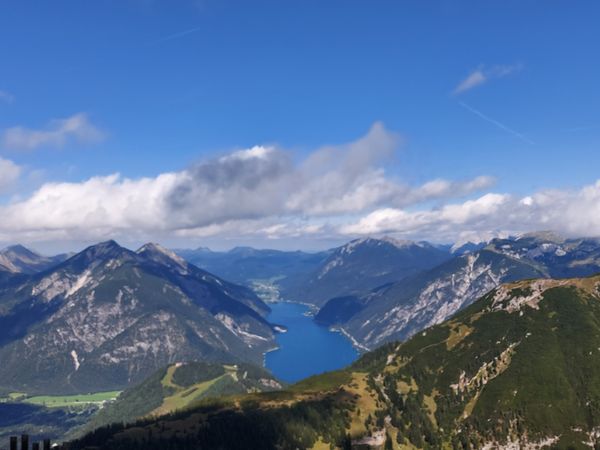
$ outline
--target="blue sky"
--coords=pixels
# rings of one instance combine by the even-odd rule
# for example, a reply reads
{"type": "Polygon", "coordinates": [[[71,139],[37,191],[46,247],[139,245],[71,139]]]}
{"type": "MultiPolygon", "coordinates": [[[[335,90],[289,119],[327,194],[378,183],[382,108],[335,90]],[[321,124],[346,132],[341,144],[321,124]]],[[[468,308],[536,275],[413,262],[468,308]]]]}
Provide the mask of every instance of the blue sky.
{"type": "MultiPolygon", "coordinates": [[[[71,1],[36,2],[7,0],[0,7],[0,134],[0,157],[18,168],[18,176],[3,174],[4,208],[15,224],[0,230],[0,241],[57,242],[66,247],[115,234],[132,241],[154,238],[181,245],[209,242],[219,248],[243,242],[287,248],[301,235],[308,247],[319,247],[364,233],[357,224],[379,210],[400,209],[406,213],[438,211],[445,206],[474,201],[490,193],[511,196],[511,202],[553,190],[585,197],[584,188],[596,185],[600,136],[600,61],[598,54],[600,6],[597,2],[521,1],[373,1],[191,1],[125,0],[89,2],[71,1]],[[85,183],[91,177],[118,174],[133,181],[170,172],[187,173],[230,152],[259,145],[276,147],[298,165],[325,146],[346,144],[365,136],[376,122],[399,139],[384,160],[370,160],[373,170],[385,170],[385,179],[413,188],[437,179],[467,183],[478,176],[494,177],[483,189],[467,190],[455,197],[446,194],[400,205],[388,197],[345,211],[310,211],[305,208],[248,211],[242,218],[220,213],[199,221],[197,212],[176,224],[159,223],[133,236],[130,223],[97,216],[93,227],[66,216],[43,226],[19,228],[19,214],[38,204],[57,212],[61,207],[35,197],[36,190],[55,182],[85,183]],[[249,232],[248,221],[270,221],[270,226],[291,224],[321,228],[318,233],[280,236],[249,232]],[[204,228],[199,234],[181,233],[181,229],[204,228]],[[216,230],[227,222],[228,231],[216,230]],[[231,221],[246,221],[232,227],[231,221]]],[[[365,231],[444,241],[490,231],[527,231],[531,217],[526,213],[510,223],[454,223],[450,232],[446,224],[366,227],[365,231]]],[[[568,234],[597,233],[595,225],[580,229],[541,218],[532,225],[553,227],[568,234]]],[[[544,209],[536,217],[550,214],[544,209]]]]}

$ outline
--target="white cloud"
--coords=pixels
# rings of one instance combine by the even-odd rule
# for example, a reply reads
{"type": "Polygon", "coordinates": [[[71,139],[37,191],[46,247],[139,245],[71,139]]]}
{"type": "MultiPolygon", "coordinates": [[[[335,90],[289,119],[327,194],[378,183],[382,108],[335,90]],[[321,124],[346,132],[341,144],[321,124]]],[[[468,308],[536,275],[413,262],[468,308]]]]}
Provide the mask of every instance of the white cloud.
{"type": "Polygon", "coordinates": [[[386,233],[392,233],[408,237],[425,238],[449,241],[464,240],[468,236],[516,233],[546,229],[552,229],[569,236],[600,236],[600,180],[594,184],[572,191],[550,190],[541,191],[521,198],[508,194],[488,193],[475,199],[446,205],[441,208],[417,211],[408,211],[396,208],[382,208],[369,213],[353,223],[341,225],[338,229],[341,234],[353,236],[386,233]]]}
{"type": "Polygon", "coordinates": [[[177,174],[167,173],[154,178],[145,178],[134,180],[123,178],[116,174],[104,177],[95,177],[80,183],[46,183],[26,200],[4,206],[0,211],[4,219],[0,229],[8,233],[12,232],[37,233],[55,232],[85,236],[101,236],[107,233],[117,233],[123,230],[160,230],[166,223],[164,204],[164,194],[172,188],[177,178],[177,174]]]}
{"type": "MultiPolygon", "coordinates": [[[[489,191],[495,181],[484,175],[465,181],[434,179],[416,187],[403,183],[384,169],[401,143],[401,137],[379,124],[375,124],[364,137],[348,144],[318,148],[299,161],[288,151],[275,147],[258,146],[229,153],[178,172],[165,173],[154,177],[131,179],[116,174],[95,177],[79,182],[56,182],[44,184],[29,196],[0,206],[0,241],[95,240],[123,236],[130,240],[164,236],[184,239],[215,237],[253,239],[348,239],[356,236],[389,233],[400,237],[448,242],[545,229],[553,229],[566,235],[600,236],[600,181],[577,190],[545,190],[521,196],[489,191]],[[483,192],[475,198],[471,197],[474,192],[483,192]]],[[[18,179],[22,169],[11,161],[0,159],[0,190],[7,188],[18,179]]]]}
{"type": "Polygon", "coordinates": [[[6,129],[1,136],[1,141],[4,148],[16,150],[34,150],[41,147],[54,147],[59,148],[71,143],[92,143],[102,140],[104,136],[103,132],[90,122],[86,114],[79,113],[67,118],[53,120],[43,129],[32,129],[19,126],[6,129]]]}
{"type": "MultiPolygon", "coordinates": [[[[93,178],[77,183],[46,183],[29,197],[0,207],[0,240],[95,240],[123,236],[129,239],[145,239],[158,236],[182,239],[217,237],[228,239],[346,239],[363,235],[393,234],[400,237],[451,242],[551,228],[568,236],[600,236],[600,181],[577,190],[544,190],[520,197],[505,193],[489,192],[464,200],[458,198],[490,188],[494,180],[483,176],[462,182],[439,179],[414,187],[403,184],[386,174],[382,166],[399,141],[397,136],[377,124],[366,136],[351,144],[317,149],[302,161],[295,163],[290,153],[281,149],[259,146],[231,153],[179,172],[165,173],[153,178],[128,179],[117,174],[93,178]]],[[[20,169],[11,161],[0,160],[0,179],[5,186],[18,177],[20,169]]]]}
{"type": "Polygon", "coordinates": [[[11,161],[0,157],[0,193],[4,192],[8,189],[15,184],[21,174],[22,170],[18,165],[11,161]]]}
{"type": "Polygon", "coordinates": [[[453,91],[454,94],[458,94],[464,92],[482,84],[486,82],[488,78],[484,74],[482,70],[478,69],[471,73],[462,81],[459,84],[453,91]]]}
{"type": "Polygon", "coordinates": [[[454,95],[458,95],[472,89],[485,83],[491,79],[504,77],[522,69],[522,64],[516,64],[514,65],[497,65],[487,68],[485,66],[481,66],[472,72],[456,86],[453,92],[454,95]]]}
{"type": "Polygon", "coordinates": [[[377,122],[362,138],[348,144],[323,147],[312,152],[303,160],[296,163],[291,152],[279,148],[259,146],[234,152],[199,164],[179,172],[166,173],[153,178],[129,179],[116,174],[93,178],[77,183],[46,183],[28,198],[0,207],[0,238],[15,240],[24,235],[30,240],[41,238],[93,239],[117,235],[169,233],[179,236],[204,236],[228,234],[254,234],[270,238],[336,232],[334,226],[357,214],[364,214],[381,207],[401,208],[429,201],[461,197],[490,186],[493,180],[486,176],[464,181],[436,180],[414,187],[402,183],[384,171],[384,166],[401,142],[400,137],[377,122]]]}
{"type": "Polygon", "coordinates": [[[0,102],[8,103],[12,103],[14,100],[14,95],[6,91],[2,90],[0,90],[0,102]]]}

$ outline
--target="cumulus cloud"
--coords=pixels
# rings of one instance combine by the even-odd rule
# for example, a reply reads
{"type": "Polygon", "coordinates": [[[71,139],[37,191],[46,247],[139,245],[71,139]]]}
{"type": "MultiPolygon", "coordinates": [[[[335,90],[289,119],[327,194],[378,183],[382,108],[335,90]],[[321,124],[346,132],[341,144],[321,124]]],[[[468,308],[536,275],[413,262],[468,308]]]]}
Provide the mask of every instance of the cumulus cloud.
{"type": "Polygon", "coordinates": [[[457,85],[453,91],[454,96],[470,90],[487,82],[492,79],[504,77],[522,69],[522,64],[516,64],[514,65],[497,65],[489,67],[481,66],[469,74],[457,85]]]}
{"type": "Polygon", "coordinates": [[[413,211],[395,208],[380,208],[351,223],[339,226],[339,233],[347,235],[365,235],[385,233],[392,233],[409,237],[427,237],[450,241],[463,240],[468,236],[479,236],[514,233],[544,229],[552,229],[569,236],[600,236],[600,180],[594,184],[585,186],[579,190],[564,191],[558,190],[544,190],[525,197],[519,197],[507,194],[488,193],[477,198],[458,203],[448,204],[436,209],[413,211]]]}
{"type": "Polygon", "coordinates": [[[383,204],[406,205],[426,200],[466,194],[482,188],[490,179],[484,177],[462,183],[437,180],[438,188],[434,190],[429,182],[421,187],[413,188],[405,185],[387,175],[382,166],[391,157],[401,141],[398,135],[388,131],[381,123],[375,123],[365,136],[350,144],[324,147],[316,150],[298,164],[294,164],[290,153],[280,149],[260,147],[239,151],[212,161],[204,162],[181,173],[177,184],[167,198],[167,205],[174,220],[182,227],[200,227],[230,220],[251,219],[274,215],[322,217],[361,212],[383,204]]]}
{"type": "Polygon", "coordinates": [[[95,177],[80,183],[47,183],[31,195],[28,199],[1,207],[0,213],[3,217],[3,222],[0,227],[6,234],[21,232],[30,235],[50,233],[71,235],[79,237],[101,236],[125,230],[161,230],[167,223],[164,207],[164,194],[174,186],[177,174],[167,173],[154,178],[145,178],[134,180],[123,178],[117,174],[103,177],[95,177]]]}
{"type": "Polygon", "coordinates": [[[0,158],[0,193],[4,193],[8,189],[17,181],[22,171],[20,166],[11,161],[6,159],[0,158]]]}
{"type": "Polygon", "coordinates": [[[60,148],[70,143],[90,143],[97,142],[103,139],[104,135],[102,131],[92,124],[86,114],[79,113],[64,119],[57,119],[50,121],[46,127],[42,129],[34,129],[18,126],[9,128],[4,131],[1,136],[2,146],[7,149],[18,150],[34,150],[43,147],[51,147],[60,148]]]}
{"type": "MultiPolygon", "coordinates": [[[[131,179],[115,174],[74,183],[46,183],[26,199],[0,206],[0,240],[39,239],[91,240],[122,236],[134,237],[170,236],[181,238],[229,237],[279,239],[283,238],[346,239],[366,235],[394,234],[400,237],[451,242],[544,229],[553,229],[567,235],[600,236],[600,181],[577,190],[544,190],[521,197],[505,193],[487,192],[493,185],[494,179],[484,176],[464,181],[436,179],[415,187],[404,184],[384,171],[384,165],[400,142],[400,137],[377,124],[363,137],[349,144],[319,148],[298,162],[289,151],[273,147],[256,146],[202,162],[183,171],[167,173],[154,177],[131,179]],[[485,192],[475,197],[471,196],[478,191],[485,192]]],[[[19,176],[20,168],[9,161],[0,160],[0,178],[5,184],[19,176]]]]}
{"type": "Polygon", "coordinates": [[[63,235],[82,239],[133,233],[170,233],[180,236],[204,236],[228,233],[254,233],[265,237],[288,236],[336,232],[332,225],[357,214],[364,214],[382,206],[401,208],[427,201],[461,197],[489,187],[494,180],[486,176],[464,181],[433,180],[420,186],[409,186],[387,173],[384,167],[401,143],[400,136],[387,130],[382,124],[376,122],[365,136],[349,144],[319,148],[300,161],[290,152],[280,148],[259,146],[230,153],[198,164],[179,172],[166,173],[153,178],[129,179],[116,174],[93,178],[77,183],[46,183],[28,198],[0,207],[0,236],[26,235],[31,240],[37,235],[59,239],[63,235]]]}
{"type": "MultiPolygon", "coordinates": [[[[553,229],[567,235],[600,236],[600,181],[576,190],[542,190],[522,197],[500,192],[492,192],[494,178],[481,176],[468,180],[435,179],[416,186],[406,184],[384,169],[403,140],[378,122],[361,138],[348,144],[318,148],[300,160],[290,151],[276,147],[258,146],[233,152],[201,162],[182,171],[166,173],[153,177],[130,179],[117,174],[95,177],[79,182],[59,182],[45,183],[29,196],[0,206],[0,240],[95,240],[123,236],[129,239],[169,236],[183,239],[215,237],[282,239],[349,239],[357,236],[391,234],[399,237],[450,242],[544,229],[553,229]]],[[[5,189],[18,179],[22,169],[11,161],[0,159],[0,190],[5,189]]]]}

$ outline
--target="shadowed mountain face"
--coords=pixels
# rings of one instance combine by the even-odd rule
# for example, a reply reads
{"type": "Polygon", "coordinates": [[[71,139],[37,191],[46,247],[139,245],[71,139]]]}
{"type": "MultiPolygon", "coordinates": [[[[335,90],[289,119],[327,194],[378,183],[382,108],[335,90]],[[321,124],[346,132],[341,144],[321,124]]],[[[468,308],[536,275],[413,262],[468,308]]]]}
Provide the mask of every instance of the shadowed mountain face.
{"type": "Polygon", "coordinates": [[[324,262],[314,271],[303,278],[299,279],[292,289],[288,289],[288,297],[294,300],[315,304],[320,307],[331,298],[362,293],[386,283],[394,282],[436,266],[452,257],[448,251],[423,242],[401,241],[390,238],[375,239],[371,238],[353,240],[345,245],[334,250],[324,262]]]}
{"type": "Polygon", "coordinates": [[[260,394],[200,406],[173,415],[141,422],[131,427],[115,426],[98,430],[69,446],[74,450],[88,448],[111,449],[157,449],[169,445],[182,449],[370,448],[484,449],[541,448],[597,448],[600,440],[600,276],[580,279],[542,279],[522,281],[501,285],[447,321],[426,330],[404,343],[391,343],[365,355],[348,369],[311,378],[277,394],[260,394]]]}
{"type": "Polygon", "coordinates": [[[186,262],[169,251],[154,244],[147,244],[136,253],[123,248],[112,240],[88,248],[53,268],[14,283],[0,293],[0,389],[5,391],[68,393],[120,389],[143,379],[158,368],[179,361],[202,359],[210,361],[249,361],[261,363],[263,352],[274,346],[272,326],[263,318],[270,309],[247,288],[229,283],[186,262]]]}

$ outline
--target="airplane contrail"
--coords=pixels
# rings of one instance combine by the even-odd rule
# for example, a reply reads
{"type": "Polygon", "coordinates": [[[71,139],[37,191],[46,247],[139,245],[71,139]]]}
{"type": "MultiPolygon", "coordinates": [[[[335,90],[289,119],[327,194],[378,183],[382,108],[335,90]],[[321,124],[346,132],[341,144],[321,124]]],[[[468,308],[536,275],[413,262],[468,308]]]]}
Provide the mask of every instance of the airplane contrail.
{"type": "Polygon", "coordinates": [[[155,44],[164,42],[180,38],[185,36],[196,32],[202,30],[202,27],[197,27],[175,33],[164,37],[152,42],[152,44],[155,44]]]}
{"type": "Polygon", "coordinates": [[[522,134],[512,129],[498,121],[484,114],[478,110],[472,107],[461,101],[457,102],[464,108],[474,114],[486,121],[507,132],[529,144],[534,145],[536,144],[528,138],[522,134]]]}

